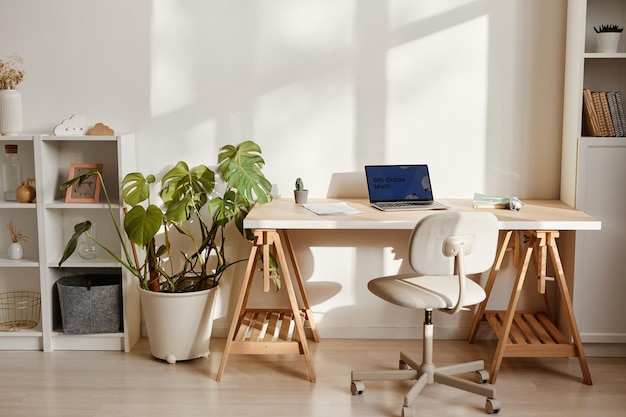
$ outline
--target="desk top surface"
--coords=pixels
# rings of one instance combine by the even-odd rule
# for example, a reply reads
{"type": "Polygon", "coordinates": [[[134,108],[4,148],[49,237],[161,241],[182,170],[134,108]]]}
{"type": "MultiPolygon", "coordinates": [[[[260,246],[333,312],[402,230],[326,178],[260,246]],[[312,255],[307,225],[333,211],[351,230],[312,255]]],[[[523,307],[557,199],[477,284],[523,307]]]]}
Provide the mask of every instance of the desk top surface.
{"type": "MultiPolygon", "coordinates": [[[[309,199],[309,203],[323,203],[344,202],[364,213],[345,215],[318,215],[295,203],[292,198],[275,199],[266,205],[253,208],[244,221],[244,226],[249,229],[394,229],[413,229],[420,219],[439,210],[383,212],[370,207],[368,199],[309,199]]],[[[598,230],[602,227],[600,221],[558,200],[524,200],[525,205],[519,212],[503,209],[473,209],[471,199],[439,199],[443,203],[450,206],[450,210],[461,211],[481,210],[493,212],[498,218],[501,230],[598,230]]]]}

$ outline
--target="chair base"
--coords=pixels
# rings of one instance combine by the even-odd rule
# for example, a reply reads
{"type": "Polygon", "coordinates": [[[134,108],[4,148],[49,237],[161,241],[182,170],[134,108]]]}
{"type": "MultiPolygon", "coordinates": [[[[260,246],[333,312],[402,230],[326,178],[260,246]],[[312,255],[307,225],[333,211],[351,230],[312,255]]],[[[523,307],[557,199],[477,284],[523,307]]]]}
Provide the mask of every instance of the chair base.
{"type": "Polygon", "coordinates": [[[500,403],[496,398],[496,390],[494,385],[486,382],[490,379],[488,372],[484,370],[484,364],[482,360],[436,368],[432,362],[432,350],[433,340],[432,336],[433,324],[424,324],[423,353],[423,360],[422,365],[400,352],[399,370],[352,371],[351,391],[353,395],[359,395],[364,393],[365,387],[363,381],[384,380],[415,380],[416,382],[405,396],[402,411],[402,417],[410,417],[415,416],[415,409],[411,406],[426,384],[438,383],[486,397],[485,409],[488,414],[498,413],[501,407],[500,403]],[[475,371],[475,382],[454,375],[475,371]]]}

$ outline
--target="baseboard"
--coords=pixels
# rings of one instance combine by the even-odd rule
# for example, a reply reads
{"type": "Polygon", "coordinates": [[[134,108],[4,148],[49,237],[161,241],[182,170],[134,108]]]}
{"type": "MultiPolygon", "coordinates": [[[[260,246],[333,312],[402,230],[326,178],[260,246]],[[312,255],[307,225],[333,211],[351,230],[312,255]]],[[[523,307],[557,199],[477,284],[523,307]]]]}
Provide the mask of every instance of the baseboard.
{"type": "MultiPolygon", "coordinates": [[[[347,339],[422,339],[421,328],[401,328],[353,327],[346,328],[340,327],[319,327],[320,338],[347,339]]],[[[626,343],[583,343],[586,357],[626,357],[626,343]]],[[[461,328],[451,327],[440,327],[435,330],[435,338],[444,340],[447,339],[451,340],[466,339],[470,329],[466,327],[461,328]]],[[[496,339],[495,334],[486,323],[482,323],[477,333],[476,340],[492,340],[496,339]]],[[[212,336],[218,338],[226,338],[228,335],[229,327],[214,326],[212,336]]],[[[141,330],[141,337],[147,337],[147,332],[145,327],[142,323],[141,330]]],[[[306,328],[307,333],[310,337],[310,328],[306,328]]]]}

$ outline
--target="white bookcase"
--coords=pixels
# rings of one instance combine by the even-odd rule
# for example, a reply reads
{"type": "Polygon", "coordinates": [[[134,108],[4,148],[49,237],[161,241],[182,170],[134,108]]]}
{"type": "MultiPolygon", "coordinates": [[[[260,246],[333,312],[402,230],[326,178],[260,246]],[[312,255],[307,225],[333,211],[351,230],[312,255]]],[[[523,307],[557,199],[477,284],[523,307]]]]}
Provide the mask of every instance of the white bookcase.
{"type": "Polygon", "coordinates": [[[85,260],[76,255],[69,259],[61,270],[57,265],[66,243],[73,232],[73,226],[80,221],[89,220],[98,225],[98,238],[114,248],[117,240],[108,209],[101,191],[99,203],[65,203],[65,193],[58,187],[68,179],[70,164],[75,163],[103,163],[103,177],[110,197],[114,205],[114,214],[121,221],[120,188],[123,175],[133,170],[135,162],[135,140],[132,134],[112,136],[60,136],[35,134],[15,136],[0,136],[0,145],[18,143],[18,153],[22,166],[22,176],[35,178],[37,197],[33,204],[0,201],[0,222],[7,225],[10,220],[30,239],[24,245],[26,254],[22,260],[16,261],[7,259],[8,236],[0,241],[0,292],[31,290],[41,293],[41,321],[35,329],[10,332],[0,332],[0,350],[24,349],[49,351],[60,350],[120,350],[129,351],[139,338],[140,310],[136,279],[125,272],[116,261],[103,251],[97,259],[85,260]],[[122,323],[118,333],[71,335],[63,333],[56,283],[61,277],[86,274],[120,274],[122,290],[122,323]]]}
{"type": "Polygon", "coordinates": [[[601,220],[603,230],[577,233],[575,253],[572,265],[574,272],[572,289],[575,313],[587,355],[594,356],[626,356],[626,304],[622,301],[626,288],[619,260],[623,256],[617,248],[626,247],[626,220],[624,216],[626,203],[626,189],[623,184],[626,160],[626,137],[603,138],[582,136],[582,122],[583,107],[582,92],[584,88],[594,91],[620,91],[626,94],[626,32],[622,32],[622,39],[617,53],[597,53],[594,27],[607,24],[615,24],[626,28],[626,0],[569,0],[568,5],[561,174],[561,200],[601,220]]]}

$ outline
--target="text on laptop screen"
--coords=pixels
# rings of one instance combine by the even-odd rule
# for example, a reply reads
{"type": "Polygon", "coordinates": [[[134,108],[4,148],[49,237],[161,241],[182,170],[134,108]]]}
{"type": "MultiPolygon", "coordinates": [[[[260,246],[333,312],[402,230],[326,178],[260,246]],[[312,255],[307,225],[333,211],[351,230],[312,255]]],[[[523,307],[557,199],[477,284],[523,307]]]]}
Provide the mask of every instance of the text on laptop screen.
{"type": "Polygon", "coordinates": [[[369,193],[371,202],[397,201],[404,200],[424,200],[429,201],[433,199],[427,165],[394,165],[390,166],[365,166],[369,193]]]}

